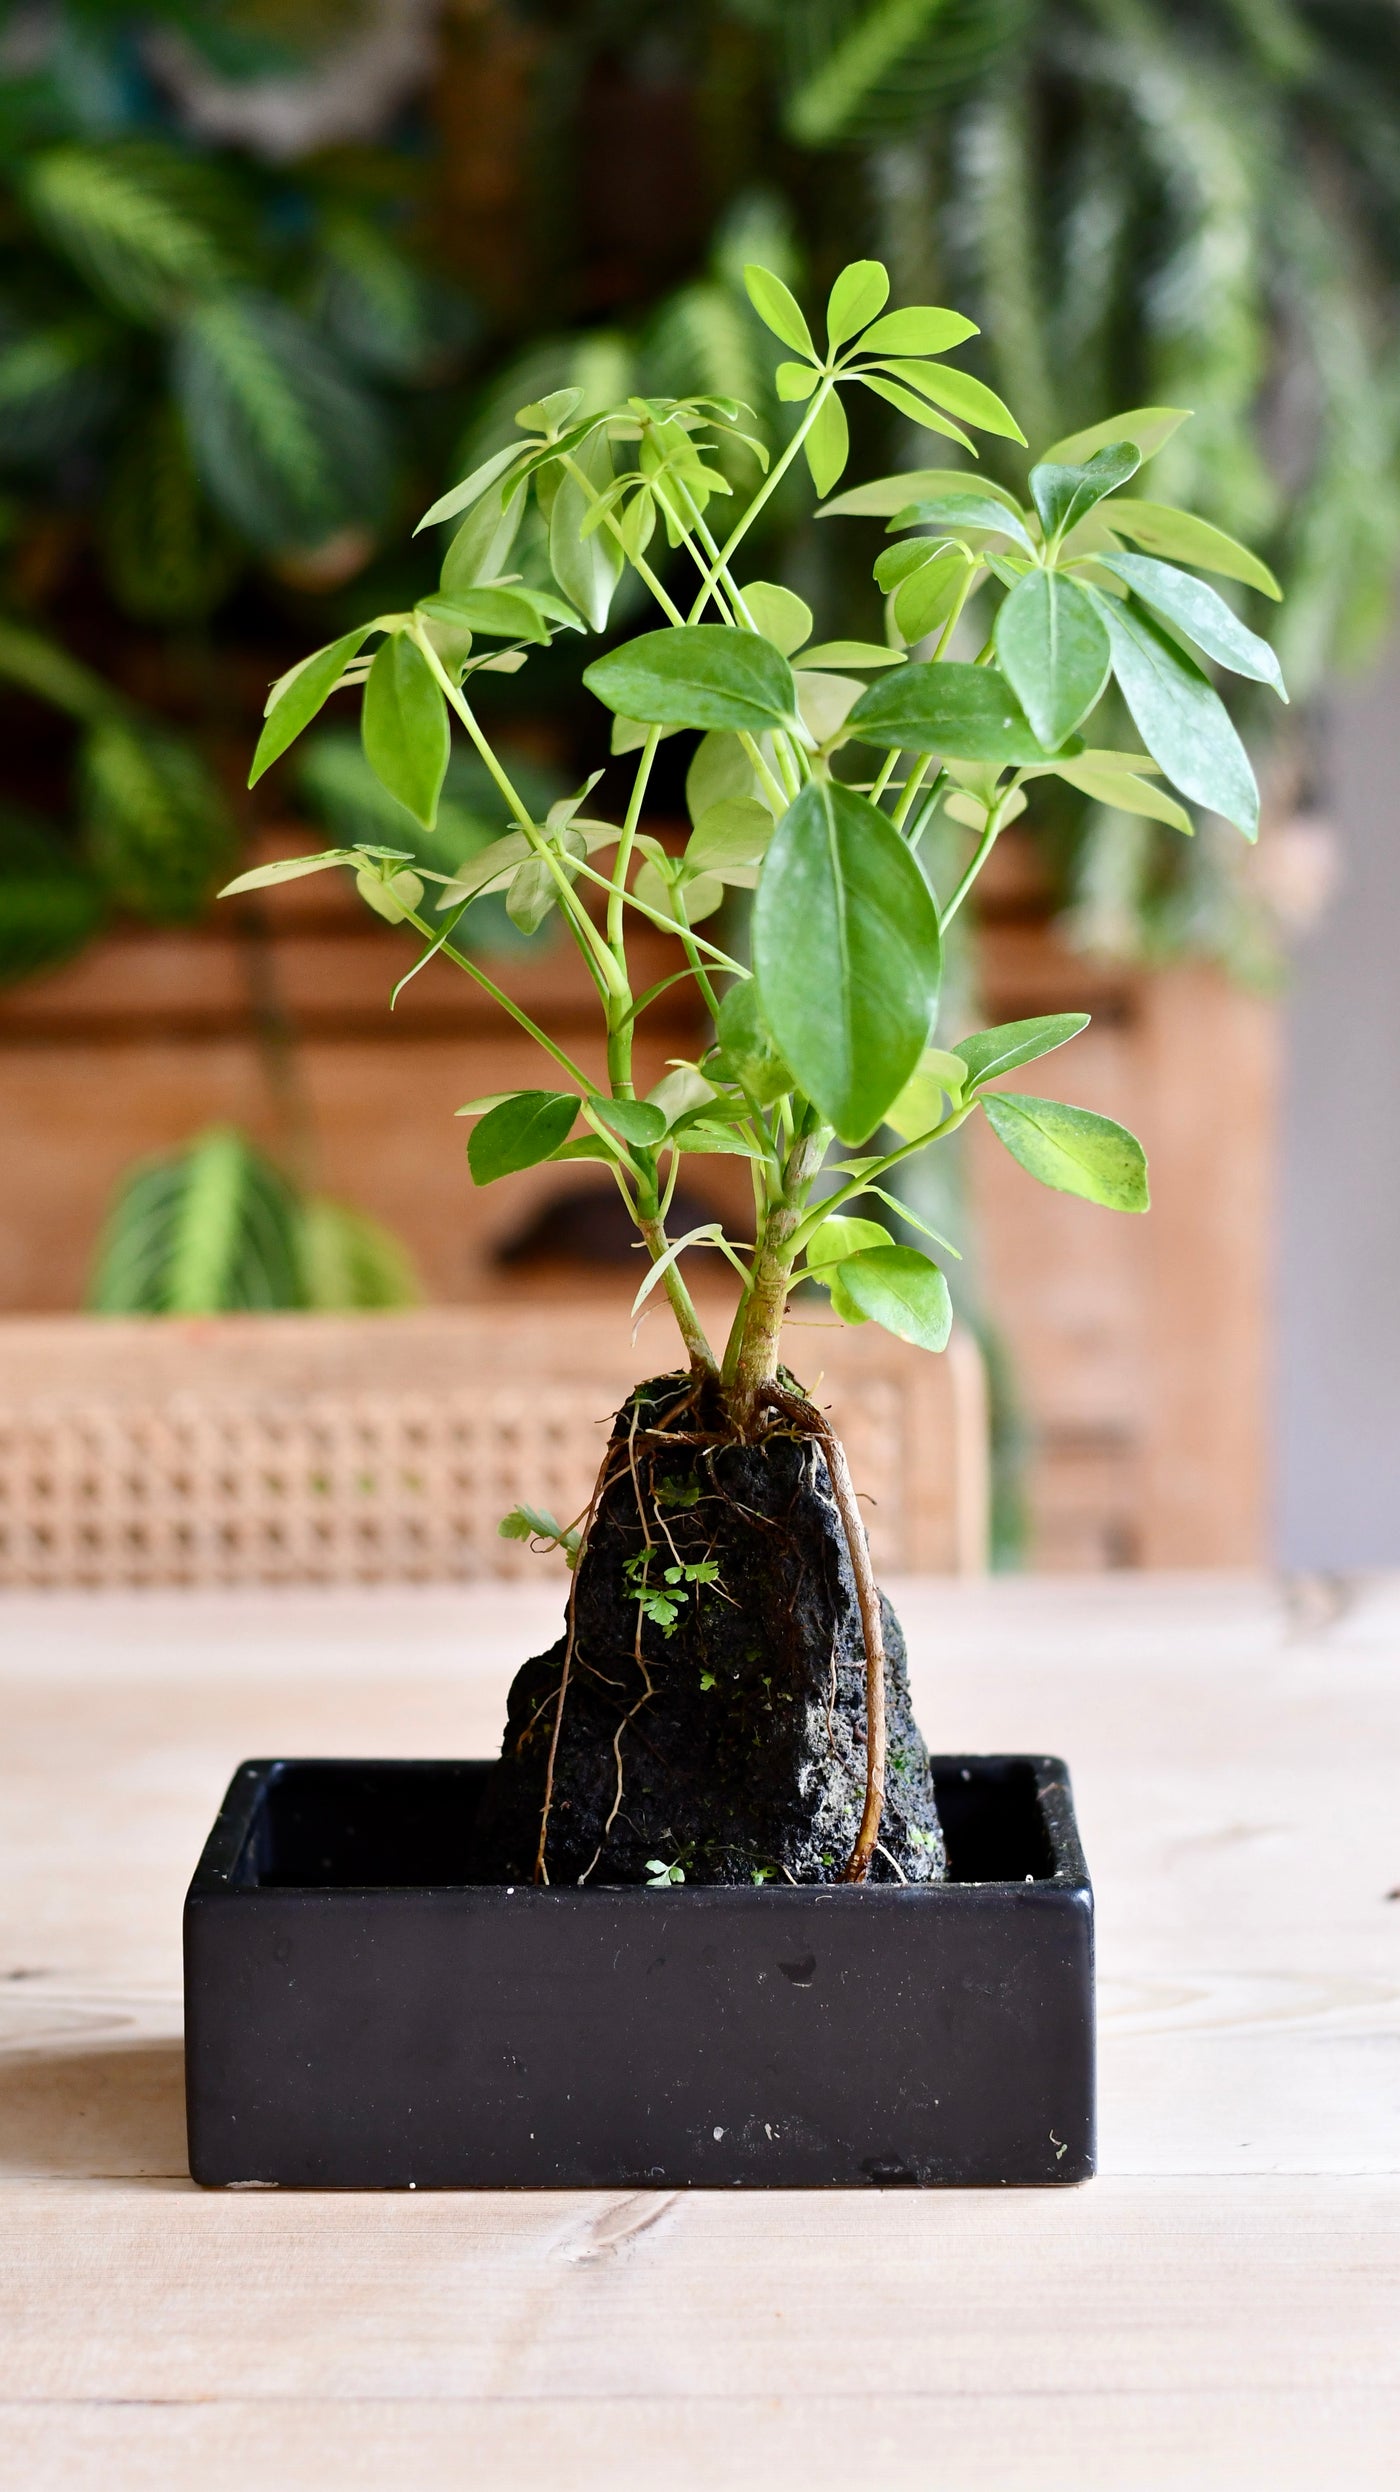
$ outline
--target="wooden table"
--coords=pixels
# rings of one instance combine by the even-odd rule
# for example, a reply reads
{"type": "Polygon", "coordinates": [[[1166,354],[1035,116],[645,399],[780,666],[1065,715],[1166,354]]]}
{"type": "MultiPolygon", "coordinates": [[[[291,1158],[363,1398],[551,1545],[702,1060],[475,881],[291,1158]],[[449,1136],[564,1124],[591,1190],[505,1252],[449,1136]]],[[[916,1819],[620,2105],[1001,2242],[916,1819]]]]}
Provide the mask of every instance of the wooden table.
{"type": "Polygon", "coordinates": [[[3,2055],[0,2059],[0,2482],[30,2491],[485,2487],[485,2492],[700,2492],[701,2487],[1060,2492],[1395,2487],[1400,2470],[1400,1584],[1115,1577],[895,1587],[910,1635],[921,1721],[940,1747],[1059,1749],[1070,1757],[1101,1916],[1102,2177],[1066,2192],[305,2196],[195,2191],[183,2169],[178,1939],[181,1893],[231,1766],[250,1752],[488,1753],[513,1660],[554,1633],[557,1585],[379,1594],[12,1596],[0,1608],[3,2055]]]}

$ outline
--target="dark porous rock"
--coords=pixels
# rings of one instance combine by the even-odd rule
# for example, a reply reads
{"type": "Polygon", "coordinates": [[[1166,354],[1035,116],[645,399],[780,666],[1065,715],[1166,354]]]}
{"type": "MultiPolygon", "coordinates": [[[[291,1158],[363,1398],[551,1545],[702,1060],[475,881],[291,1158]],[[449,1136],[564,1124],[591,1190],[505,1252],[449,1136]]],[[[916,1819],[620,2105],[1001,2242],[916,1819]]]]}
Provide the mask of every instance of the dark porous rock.
{"type": "MultiPolygon", "coordinates": [[[[615,1421],[605,1480],[572,1589],[572,1634],[520,1669],[511,1689],[504,1743],[478,1817],[474,1874],[482,1881],[526,1882],[534,1875],[556,1718],[558,1726],[544,1862],[550,1882],[640,1883],[662,1862],[696,1883],[829,1882],[839,1879],[860,1825],[865,1779],[865,1652],[850,1557],[820,1444],[784,1423],[755,1444],[738,1441],[683,1374],[642,1384],[615,1421]]],[[[944,1848],[924,1745],[911,1714],[903,1636],[888,1602],[883,1603],[889,1750],[885,1808],[872,1879],[929,1883],[945,1876],[944,1848]]]]}

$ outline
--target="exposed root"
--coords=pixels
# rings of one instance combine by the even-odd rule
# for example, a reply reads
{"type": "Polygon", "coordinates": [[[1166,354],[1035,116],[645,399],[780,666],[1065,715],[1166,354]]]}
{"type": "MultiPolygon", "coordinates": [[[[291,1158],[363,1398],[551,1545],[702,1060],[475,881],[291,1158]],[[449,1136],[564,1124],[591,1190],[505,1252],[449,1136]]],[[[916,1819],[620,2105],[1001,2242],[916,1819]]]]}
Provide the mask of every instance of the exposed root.
{"type": "Polygon", "coordinates": [[[556,1763],[566,1697],[576,1639],[576,1614],[579,1568],[600,1499],[610,1476],[614,1448],[610,1446],[604,1456],[589,1504],[578,1560],[571,1575],[567,1614],[566,1644],[547,1761],[538,1840],[532,1875],[534,1883],[549,1884],[546,1849],[556,1763]]]}
{"type": "Polygon", "coordinates": [[[865,1882],[877,1843],[884,1803],[887,1747],[885,1692],[885,1656],[879,1594],[843,1446],[823,1415],[805,1396],[771,1382],[762,1387],[761,1401],[820,1442],[825,1456],[853,1570],[866,1654],[866,1781],[862,1820],[841,1882],[865,1882]]]}

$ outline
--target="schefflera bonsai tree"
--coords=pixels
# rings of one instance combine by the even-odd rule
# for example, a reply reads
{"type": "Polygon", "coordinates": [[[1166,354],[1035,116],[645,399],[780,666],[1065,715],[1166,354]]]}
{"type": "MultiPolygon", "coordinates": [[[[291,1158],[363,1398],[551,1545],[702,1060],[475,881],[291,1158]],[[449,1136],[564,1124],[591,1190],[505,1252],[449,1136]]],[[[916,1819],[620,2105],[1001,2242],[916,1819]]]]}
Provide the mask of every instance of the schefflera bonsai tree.
{"type": "Polygon", "coordinates": [[[886,270],[864,260],[837,278],[819,348],[792,293],[761,266],[747,272],[754,307],[787,350],[776,385],[802,416],[772,469],[732,401],[640,398],[589,414],[570,390],[519,410],[520,436],[439,501],[421,525],[457,521],[435,596],[365,622],[274,685],[252,777],[278,758],[340,685],[363,683],[363,749],[387,788],[431,827],[456,719],[499,787],[507,828],[451,880],[379,845],[292,859],[238,878],[234,891],[344,865],[371,907],[422,936],[420,966],[440,952],[480,985],[542,1051],[540,1087],[470,1103],[469,1167],[482,1186],[546,1161],[596,1160],[615,1178],[648,1262],[636,1303],[663,1289],[684,1341],[685,1367],[640,1384],[617,1419],[587,1512],[570,1524],[521,1508],[502,1529],[563,1546],[574,1566],[561,1642],[521,1670],[476,1838],[479,1876],[549,1881],[937,1880],[945,1860],[925,1751],[910,1714],[902,1637],[875,1583],[845,1456],[825,1418],[780,1362],[780,1331],[793,1287],[815,1281],[847,1324],[872,1322],[935,1355],[951,1330],[945,1242],[903,1243],[893,1172],[980,1113],[1032,1178],[1123,1213],[1147,1209],[1145,1156],[1130,1132],[1089,1110],[989,1085],[1072,1040],[1089,1016],[1063,1013],[939,1040],[940,944],[995,844],[1047,776],[1190,833],[1193,803],[1256,835],[1258,790],[1206,663],[1283,687],[1274,656],[1199,573],[1274,585],[1248,550],[1192,516],[1125,492],[1183,412],[1139,409],[1058,444],[1030,469],[1026,503],[966,468],[911,471],[824,500],[826,513],[885,516],[892,539],[874,566],[889,618],[888,644],[814,638],[811,611],[786,587],[745,576],[743,539],[785,471],[804,455],[818,496],[831,497],[848,463],[845,395],[863,387],[973,453],[968,425],[1023,441],[1002,401],[943,357],[974,331],[946,308],[887,309],[886,270]],[[520,666],[559,632],[602,633],[624,566],[645,584],[661,620],[585,665],[629,785],[611,810],[586,786],[535,820],[476,714],[474,676],[520,666]],[[453,939],[480,896],[500,890],[522,928],[558,911],[597,990],[608,1077],[599,1082],[453,939]],[[714,1046],[637,1096],[636,1032],[662,988],[635,989],[627,933],[635,918],[672,934],[714,1024],[714,1046]],[[750,1163],[753,1235],[732,1237],[716,1222],[673,1236],[668,1219],[685,1157],[718,1152],[750,1163]],[[642,827],[660,740],[689,732],[689,843],[675,855],[642,827]],[[678,1261],[693,1246],[726,1257],[740,1286],[727,1341],[709,1339],[678,1261]],[[744,441],[764,476],[727,534],[715,519],[729,486],[713,452],[722,434],[744,441]],[[919,846],[940,809],[966,832],[970,853],[952,889],[932,889],[919,846]],[[530,586],[509,564],[530,495],[544,517],[553,587],[530,586]],[[747,954],[701,930],[735,889],[753,893],[747,954]],[[1142,750],[1091,730],[1112,681],[1142,750]]]}

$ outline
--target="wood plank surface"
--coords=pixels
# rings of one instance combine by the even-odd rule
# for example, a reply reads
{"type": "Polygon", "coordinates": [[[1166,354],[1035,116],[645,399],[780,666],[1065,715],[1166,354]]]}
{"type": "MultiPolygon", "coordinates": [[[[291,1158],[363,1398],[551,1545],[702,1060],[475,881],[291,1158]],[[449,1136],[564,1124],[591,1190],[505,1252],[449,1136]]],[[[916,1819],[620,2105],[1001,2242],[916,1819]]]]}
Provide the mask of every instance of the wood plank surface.
{"type": "Polygon", "coordinates": [[[708,2486],[1124,2492],[1170,2487],[1394,2487],[1400,2450],[1400,1585],[1173,1577],[894,1585],[909,1636],[920,1720],[938,1746],[1055,1748],[1068,1756],[1100,1906],[1102,2177],[1079,2191],[325,2196],[193,2190],[183,2165],[178,1944],[181,1892],[231,1766],[249,1752],[488,1753],[511,1667],[555,1632],[556,1584],[419,1591],[8,1597],[0,1626],[0,2483],[40,2492],[385,2486],[698,2492],[708,2486]]]}

